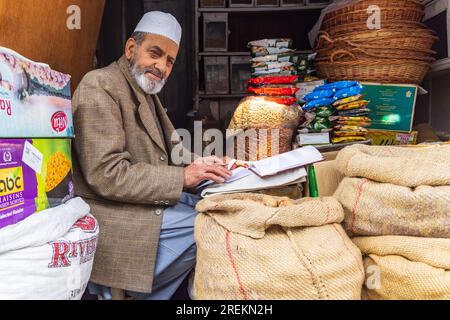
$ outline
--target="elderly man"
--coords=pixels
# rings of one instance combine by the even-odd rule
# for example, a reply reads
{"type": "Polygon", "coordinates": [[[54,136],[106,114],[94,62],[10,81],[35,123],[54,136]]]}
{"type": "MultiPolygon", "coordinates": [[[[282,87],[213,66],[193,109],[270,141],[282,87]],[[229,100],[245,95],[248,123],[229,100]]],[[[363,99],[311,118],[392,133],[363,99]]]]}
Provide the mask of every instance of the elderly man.
{"type": "Polygon", "coordinates": [[[208,178],[220,183],[229,178],[231,173],[218,158],[210,158],[185,166],[174,166],[170,156],[175,144],[171,140],[174,129],[156,94],[162,89],[173,68],[178,53],[181,36],[181,27],[172,15],[160,12],[149,12],[142,18],[133,34],[126,44],[125,53],[118,61],[103,69],[93,71],[86,75],[75,92],[73,102],[76,139],[74,144],[75,154],[74,168],[76,193],[89,203],[93,214],[99,221],[101,231],[89,291],[106,299],[111,299],[117,291],[124,292],[133,297],[141,299],[169,299],[194,267],[196,250],[193,235],[195,212],[194,208],[198,198],[182,191],[196,186],[208,178]]]}

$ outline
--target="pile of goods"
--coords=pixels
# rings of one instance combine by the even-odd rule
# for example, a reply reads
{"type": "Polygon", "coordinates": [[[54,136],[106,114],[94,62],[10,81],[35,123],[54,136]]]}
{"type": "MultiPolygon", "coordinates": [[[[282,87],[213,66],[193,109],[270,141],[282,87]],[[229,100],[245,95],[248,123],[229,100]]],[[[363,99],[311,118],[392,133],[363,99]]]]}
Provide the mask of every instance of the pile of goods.
{"type": "Polygon", "coordinates": [[[319,76],[332,81],[356,79],[360,81],[372,81],[384,83],[403,83],[420,84],[430,67],[430,63],[435,60],[431,57],[434,53],[431,49],[434,43],[438,39],[432,31],[420,23],[424,15],[424,8],[419,0],[363,0],[354,2],[331,12],[325,15],[317,41],[317,55],[315,63],[319,76]],[[372,5],[379,6],[381,17],[380,26],[368,27],[368,17],[367,8],[372,5]]]}
{"type": "Polygon", "coordinates": [[[375,275],[368,271],[364,295],[365,299],[450,299],[450,293],[450,199],[450,145],[439,145],[423,147],[390,147],[355,145],[341,151],[336,160],[338,169],[346,176],[339,186],[334,196],[342,204],[345,213],[344,228],[364,254],[364,262],[366,269],[378,272],[381,283],[372,283],[369,278],[375,275]]]}
{"type": "Polygon", "coordinates": [[[194,299],[229,300],[327,300],[360,299],[364,276],[361,253],[344,232],[340,224],[344,216],[341,205],[333,198],[291,200],[285,197],[275,197],[257,194],[241,193],[242,194],[219,195],[207,198],[198,203],[196,209],[199,213],[195,227],[195,238],[197,245],[197,260],[194,284],[194,299]]]}
{"type": "Polygon", "coordinates": [[[263,96],[271,96],[273,100],[283,104],[291,105],[296,103],[295,94],[298,90],[295,85],[298,80],[298,69],[294,57],[295,52],[293,48],[291,39],[264,39],[250,42],[248,45],[251,51],[252,58],[251,63],[252,73],[252,77],[249,81],[248,91],[253,94],[263,96]]]}
{"type": "Polygon", "coordinates": [[[240,160],[250,161],[259,160],[268,157],[287,152],[292,149],[292,137],[298,125],[300,114],[300,110],[297,106],[280,103],[277,98],[262,96],[252,96],[242,99],[235,111],[228,128],[228,138],[234,139],[234,157],[240,160]]]}
{"type": "Polygon", "coordinates": [[[89,279],[98,231],[94,217],[88,218],[93,226],[88,233],[71,231],[78,219],[89,217],[89,207],[80,199],[74,199],[74,189],[72,175],[72,165],[71,142],[74,135],[71,104],[70,76],[53,70],[47,65],[31,61],[11,50],[0,47],[0,238],[2,242],[0,249],[0,272],[4,272],[0,277],[13,281],[0,284],[0,297],[15,297],[35,299],[80,299],[89,279]],[[54,259],[65,259],[64,254],[70,254],[66,247],[73,251],[69,265],[57,265],[53,271],[45,271],[54,259]],[[82,277],[75,283],[64,282],[63,276],[70,272],[82,272],[82,277]],[[75,243],[86,243],[86,237],[93,239],[89,257],[75,243]],[[62,246],[52,246],[49,242],[63,238],[67,235],[67,239],[62,246]],[[54,274],[55,278],[49,277],[50,273],[54,274]],[[57,290],[53,283],[59,284],[57,290]],[[59,281],[52,282],[59,276],[59,281]],[[48,228],[51,232],[45,233],[48,228]]]}
{"type": "Polygon", "coordinates": [[[367,107],[370,102],[363,99],[362,91],[363,87],[356,81],[342,81],[318,86],[312,92],[303,97],[302,102],[302,108],[305,113],[304,117],[305,119],[301,125],[300,133],[305,133],[332,132],[332,142],[337,144],[367,140],[367,127],[371,125],[371,120],[368,116],[370,111],[367,107]]]}

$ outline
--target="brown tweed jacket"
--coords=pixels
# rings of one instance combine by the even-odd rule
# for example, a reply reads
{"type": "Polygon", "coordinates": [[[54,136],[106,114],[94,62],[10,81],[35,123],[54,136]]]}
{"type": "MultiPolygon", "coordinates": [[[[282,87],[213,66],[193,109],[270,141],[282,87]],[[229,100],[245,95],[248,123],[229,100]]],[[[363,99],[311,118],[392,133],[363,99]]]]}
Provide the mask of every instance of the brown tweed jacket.
{"type": "Polygon", "coordinates": [[[147,293],[151,292],[156,255],[164,207],[177,204],[183,190],[184,172],[182,167],[172,166],[169,158],[171,150],[175,145],[171,143],[170,138],[174,129],[157,96],[146,96],[133,79],[128,68],[128,62],[124,56],[120,60],[103,69],[93,71],[87,74],[81,82],[74,95],[73,100],[75,131],[76,136],[74,144],[74,174],[75,190],[91,207],[92,214],[98,219],[100,227],[100,236],[91,281],[95,283],[121,289],[147,293]],[[164,135],[162,137],[149,103],[154,103],[164,135]]]}

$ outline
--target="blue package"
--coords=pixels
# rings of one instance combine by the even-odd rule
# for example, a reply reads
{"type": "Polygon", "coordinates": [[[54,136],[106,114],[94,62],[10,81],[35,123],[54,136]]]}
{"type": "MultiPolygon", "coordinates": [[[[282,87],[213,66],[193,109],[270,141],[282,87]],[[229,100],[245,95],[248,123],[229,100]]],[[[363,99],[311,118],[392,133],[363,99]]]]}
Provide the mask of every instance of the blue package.
{"type": "Polygon", "coordinates": [[[329,83],[316,88],[316,90],[328,90],[332,89],[337,91],[341,90],[345,88],[351,87],[359,85],[360,84],[356,81],[338,81],[340,82],[329,83]]]}
{"type": "Polygon", "coordinates": [[[334,103],[334,99],[332,98],[320,98],[322,99],[313,100],[309,102],[301,108],[305,111],[324,106],[328,106],[333,104],[334,103]]]}
{"type": "Polygon", "coordinates": [[[336,100],[340,100],[349,97],[361,94],[364,87],[358,84],[357,85],[339,90],[334,96],[335,101],[336,100]]]}
{"type": "Polygon", "coordinates": [[[336,92],[336,91],[332,89],[330,90],[316,90],[310,93],[303,97],[303,100],[307,102],[324,98],[332,98],[336,92]]]}

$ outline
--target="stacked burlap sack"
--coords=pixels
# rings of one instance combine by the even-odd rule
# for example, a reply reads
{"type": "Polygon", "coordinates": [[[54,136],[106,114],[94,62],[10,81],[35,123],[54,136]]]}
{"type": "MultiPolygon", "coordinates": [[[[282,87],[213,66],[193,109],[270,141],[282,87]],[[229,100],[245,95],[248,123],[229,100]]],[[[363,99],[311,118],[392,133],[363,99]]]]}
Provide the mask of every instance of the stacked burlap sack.
{"type": "Polygon", "coordinates": [[[195,237],[197,245],[197,261],[194,284],[194,297],[201,300],[234,299],[254,300],[269,299],[360,299],[364,276],[361,253],[344,232],[340,224],[344,217],[341,205],[333,198],[292,200],[287,198],[247,193],[240,194],[218,195],[202,200],[197,206],[198,215],[195,226],[195,237]]]}
{"type": "Polygon", "coordinates": [[[343,206],[345,214],[344,227],[363,254],[366,271],[371,267],[372,272],[368,272],[363,294],[366,299],[450,299],[450,145],[408,148],[356,145],[347,148],[340,152],[336,160],[339,170],[346,176],[334,195],[343,206]],[[378,274],[379,284],[373,283],[378,274]]]}

